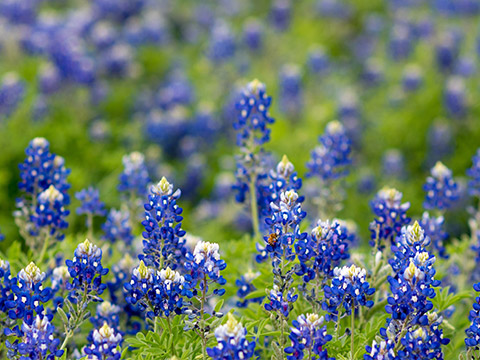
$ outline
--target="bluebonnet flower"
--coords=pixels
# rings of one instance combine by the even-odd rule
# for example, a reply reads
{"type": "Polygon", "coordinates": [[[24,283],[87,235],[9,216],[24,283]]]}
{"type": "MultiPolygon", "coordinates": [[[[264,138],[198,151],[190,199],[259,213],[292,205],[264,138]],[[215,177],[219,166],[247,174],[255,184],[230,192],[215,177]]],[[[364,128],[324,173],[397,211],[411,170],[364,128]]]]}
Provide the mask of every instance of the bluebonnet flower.
{"type": "Polygon", "coordinates": [[[145,261],[147,265],[162,268],[167,265],[175,270],[186,254],[185,240],[183,237],[186,233],[181,227],[182,215],[183,209],[177,205],[177,201],[181,195],[180,188],[173,192],[173,184],[170,184],[164,176],[159,183],[151,187],[148,202],[144,205],[145,213],[145,220],[141,222],[145,229],[143,233],[143,254],[138,257],[145,261]]]}
{"type": "Polygon", "coordinates": [[[37,13],[40,2],[39,0],[30,0],[23,2],[20,4],[13,0],[6,0],[0,4],[0,12],[4,18],[8,21],[13,24],[21,24],[28,25],[34,23],[37,17],[37,13]]]}
{"type": "Polygon", "coordinates": [[[5,240],[5,235],[1,233],[1,229],[0,232],[0,242],[4,240],[5,240]]]}
{"type": "Polygon", "coordinates": [[[102,277],[108,273],[109,269],[103,267],[101,263],[102,255],[102,250],[92,243],[88,239],[78,245],[74,253],[75,257],[71,260],[66,260],[66,264],[72,281],[67,284],[67,290],[73,290],[73,296],[83,292],[93,296],[102,294],[106,287],[106,284],[102,284],[102,277]]]}
{"type": "Polygon", "coordinates": [[[329,60],[328,56],[323,48],[319,46],[316,46],[309,51],[308,56],[308,65],[311,72],[315,74],[323,74],[327,72],[329,68],[329,60]]]}
{"type": "Polygon", "coordinates": [[[40,121],[44,120],[49,113],[49,106],[45,97],[41,95],[40,95],[38,96],[37,96],[31,110],[32,117],[34,121],[40,121]]]}
{"type": "Polygon", "coordinates": [[[391,340],[382,340],[378,343],[374,340],[371,346],[367,345],[366,348],[367,353],[364,356],[364,360],[393,360],[397,359],[396,355],[394,350],[395,346],[394,342],[391,340]]]}
{"type": "Polygon", "coordinates": [[[185,138],[188,132],[189,122],[187,110],[182,106],[176,105],[166,110],[153,109],[146,114],[145,132],[147,137],[152,141],[160,145],[165,152],[173,157],[179,156],[179,145],[185,138]]]}
{"type": "Polygon", "coordinates": [[[50,323],[50,319],[46,316],[42,315],[37,315],[32,323],[23,322],[21,331],[22,335],[21,341],[18,339],[12,343],[7,340],[6,345],[9,351],[9,357],[16,356],[20,356],[20,359],[35,359],[54,360],[61,357],[65,351],[59,349],[60,341],[59,339],[54,338],[55,333],[55,329],[54,325],[50,323]]]}
{"type": "Polygon", "coordinates": [[[102,229],[104,233],[102,239],[113,243],[117,241],[124,242],[127,246],[131,245],[134,238],[130,222],[130,216],[127,211],[121,210],[111,209],[107,216],[106,222],[102,225],[102,229]]]}
{"type": "Polygon", "coordinates": [[[420,224],[424,230],[427,237],[430,238],[433,248],[439,255],[442,258],[448,258],[448,255],[444,246],[444,241],[448,238],[448,234],[445,232],[444,225],[444,216],[432,217],[428,212],[424,212],[421,219],[420,224]]]}
{"type": "Polygon", "coordinates": [[[260,146],[270,140],[270,130],[267,125],[274,123],[274,119],[270,117],[269,110],[272,101],[271,97],[266,94],[265,85],[257,80],[254,80],[247,85],[240,98],[237,102],[236,107],[238,116],[234,124],[234,128],[237,132],[237,145],[241,147],[247,147],[252,144],[260,146]]]}
{"type": "Polygon", "coordinates": [[[63,240],[65,235],[59,231],[67,228],[68,224],[65,219],[69,215],[69,211],[64,208],[66,204],[64,195],[51,184],[50,187],[39,194],[37,204],[35,211],[31,216],[31,221],[35,226],[35,228],[31,230],[31,235],[39,235],[41,229],[46,228],[49,236],[54,236],[58,240],[63,240]]]}
{"type": "Polygon", "coordinates": [[[246,338],[247,332],[246,328],[239,322],[235,318],[231,313],[228,313],[228,319],[226,323],[216,328],[214,332],[218,345],[212,348],[207,348],[207,353],[213,360],[238,359],[252,359],[254,356],[256,342],[254,341],[249,342],[246,338]]]}
{"type": "MultiPolygon", "coordinates": [[[[275,169],[270,170],[267,177],[262,177],[258,182],[256,187],[257,195],[257,202],[260,221],[261,219],[260,229],[265,230],[269,229],[271,227],[264,221],[272,215],[272,202],[278,204],[282,193],[289,190],[298,191],[302,186],[302,179],[298,177],[297,173],[293,165],[289,160],[285,154],[277,165],[275,169]]],[[[260,256],[260,253],[257,257],[257,261],[260,262],[266,260],[266,256],[260,256]]],[[[257,244],[260,252],[263,252],[264,247],[257,244]]],[[[303,197],[301,197],[298,202],[303,202],[303,197]]]]}
{"type": "Polygon", "coordinates": [[[267,297],[267,301],[264,305],[265,310],[280,313],[284,318],[288,318],[289,315],[293,308],[293,304],[298,298],[298,294],[294,294],[294,290],[290,290],[286,292],[280,290],[278,286],[274,285],[267,297]]]}
{"type": "Polygon", "coordinates": [[[337,110],[338,118],[345,130],[346,135],[350,139],[353,144],[360,145],[362,138],[362,129],[363,131],[361,120],[362,115],[361,112],[360,103],[358,99],[358,96],[353,90],[349,89],[348,90],[341,92],[337,110]]]}
{"type": "MultiPolygon", "coordinates": [[[[6,287],[10,287],[10,291],[14,294],[5,303],[8,313],[9,318],[13,320],[22,319],[25,324],[31,325],[35,319],[35,315],[43,314],[44,310],[44,304],[53,298],[53,290],[47,287],[43,287],[46,276],[32,261],[28,266],[19,272],[16,278],[11,279],[6,287]]],[[[18,333],[18,328],[15,328],[13,331],[18,333]]]]}
{"type": "Polygon", "coordinates": [[[457,60],[460,51],[460,47],[461,43],[455,33],[451,31],[448,31],[441,34],[439,42],[436,46],[435,52],[437,65],[442,72],[448,72],[452,70],[457,60]]]}
{"type": "MultiPolygon", "coordinates": [[[[209,284],[216,283],[221,287],[227,282],[220,273],[227,265],[225,261],[220,259],[219,248],[219,244],[201,241],[196,244],[193,254],[189,252],[187,253],[186,258],[185,268],[188,274],[187,278],[193,288],[199,287],[200,291],[208,292],[209,288],[209,284]]],[[[221,296],[225,293],[225,289],[219,288],[213,289],[213,294],[221,296]]]]}
{"type": "Polygon", "coordinates": [[[405,171],[405,160],[403,154],[399,150],[395,149],[391,149],[386,151],[384,155],[382,160],[383,164],[383,173],[387,176],[394,178],[404,178],[406,174],[405,171]]]}
{"type": "Polygon", "coordinates": [[[370,204],[373,212],[376,217],[370,226],[371,234],[370,246],[376,245],[380,249],[386,245],[381,243],[384,240],[393,244],[395,239],[401,232],[402,226],[409,224],[411,219],[407,216],[406,212],[410,207],[410,203],[408,202],[402,204],[402,193],[392,188],[382,188],[377,194],[370,204]]]}
{"type": "MultiPolygon", "coordinates": [[[[127,301],[128,297],[124,288],[125,283],[131,276],[134,265],[134,259],[127,253],[120,261],[111,267],[111,273],[115,276],[107,284],[108,290],[110,294],[111,303],[121,308],[121,313],[126,315],[126,321],[125,328],[127,329],[127,333],[131,334],[135,334],[142,329],[142,325],[144,325],[144,315],[141,308],[137,305],[133,305],[127,301]]],[[[105,313],[109,313],[106,310],[105,313]]]]}
{"type": "Polygon", "coordinates": [[[307,173],[307,177],[315,176],[325,181],[336,179],[343,177],[348,173],[347,167],[351,162],[350,156],[351,148],[351,143],[346,135],[345,130],[341,123],[337,121],[332,121],[327,124],[324,135],[320,137],[320,141],[321,145],[314,149],[311,154],[311,158],[307,163],[308,172],[307,173]]]}
{"type": "MultiPolygon", "coordinates": [[[[465,332],[466,332],[465,345],[466,343],[467,348],[476,348],[480,343],[480,296],[477,296],[473,305],[473,309],[470,311],[469,315],[470,325],[465,332]]],[[[477,283],[472,286],[476,292],[480,292],[480,283],[477,283]]]]}
{"type": "Polygon", "coordinates": [[[99,194],[99,190],[90,186],[89,188],[81,190],[81,191],[76,193],[75,196],[81,203],[80,207],[78,207],[76,211],[78,215],[87,214],[95,215],[100,216],[105,216],[106,212],[104,203],[100,201],[99,194]]]}
{"type": "Polygon", "coordinates": [[[433,166],[437,161],[449,155],[453,151],[454,145],[453,130],[450,124],[441,120],[433,122],[428,131],[427,137],[428,149],[427,162],[429,166],[433,166]]]}
{"type": "Polygon", "coordinates": [[[300,68],[294,64],[287,64],[280,69],[279,80],[279,97],[280,109],[288,116],[293,117],[300,114],[303,108],[303,94],[301,74],[300,68]]]}
{"type": "Polygon", "coordinates": [[[276,30],[281,31],[286,31],[289,27],[291,22],[292,14],[292,8],[291,4],[289,0],[275,0],[272,4],[270,15],[270,19],[273,26],[276,30]]]}
{"type": "Polygon", "coordinates": [[[272,263],[276,268],[282,260],[292,261],[295,259],[294,246],[294,242],[303,240],[307,237],[307,233],[300,233],[300,223],[306,216],[306,212],[302,210],[301,205],[305,197],[298,195],[294,189],[283,191],[277,201],[270,204],[271,208],[271,216],[265,219],[266,224],[271,228],[271,233],[264,237],[266,250],[272,259],[272,263]]]}
{"type": "Polygon", "coordinates": [[[25,91],[25,87],[24,83],[20,80],[16,74],[12,73],[7,73],[9,74],[4,75],[0,84],[0,120],[9,116],[15,111],[18,105],[22,100],[24,96],[25,91]]]}
{"type": "Polygon", "coordinates": [[[292,345],[284,349],[287,354],[287,360],[303,359],[306,355],[309,359],[326,360],[334,360],[334,357],[329,357],[325,345],[332,339],[331,335],[327,334],[327,329],[326,325],[323,325],[324,317],[319,317],[316,313],[298,315],[297,319],[292,322],[291,332],[289,336],[292,345]]]}
{"type": "Polygon", "coordinates": [[[465,115],[467,110],[466,95],[466,88],[465,83],[463,79],[459,77],[451,77],[446,84],[444,96],[444,102],[448,113],[453,117],[461,117],[465,115]]]}
{"type": "Polygon", "coordinates": [[[90,343],[82,351],[87,355],[86,359],[90,360],[100,359],[119,360],[121,356],[121,352],[119,348],[123,342],[123,338],[121,334],[117,332],[105,322],[101,328],[97,329],[90,333],[87,339],[90,343]]]}
{"type": "Polygon", "coordinates": [[[238,288],[237,293],[237,297],[241,300],[237,301],[237,306],[241,308],[248,307],[248,304],[253,303],[261,303],[265,297],[260,297],[249,299],[245,299],[246,296],[256,290],[255,286],[252,284],[253,280],[261,274],[258,272],[254,272],[250,269],[248,272],[241,276],[241,278],[236,280],[235,284],[238,288]]]}
{"type": "Polygon", "coordinates": [[[384,67],[380,61],[376,59],[368,59],[363,66],[362,75],[361,73],[361,78],[365,84],[365,85],[370,86],[376,86],[380,84],[384,79],[384,67]]]}
{"type": "Polygon", "coordinates": [[[458,198],[459,196],[458,185],[453,179],[451,170],[446,167],[443,163],[437,162],[431,170],[431,176],[428,177],[423,187],[426,193],[424,205],[425,209],[434,209],[445,210],[451,207],[458,198]]]}
{"type": "Polygon", "coordinates": [[[352,11],[351,7],[347,4],[338,0],[318,0],[317,3],[316,9],[319,14],[328,18],[346,19],[351,15],[352,11]]]}
{"type": "Polygon", "coordinates": [[[390,35],[389,44],[389,55],[395,60],[400,60],[407,59],[410,55],[412,51],[413,46],[413,37],[410,29],[408,25],[400,22],[395,24],[392,28],[390,35]]]}
{"type": "Polygon", "coordinates": [[[394,272],[394,276],[389,276],[387,280],[390,284],[391,294],[388,298],[388,304],[385,309],[392,316],[387,319],[387,329],[382,328],[380,332],[384,339],[390,339],[397,344],[401,342],[403,349],[399,351],[399,355],[409,358],[406,354],[420,351],[437,352],[437,356],[441,356],[440,344],[448,343],[447,339],[441,340],[443,335],[438,327],[442,320],[435,313],[431,313],[433,305],[430,299],[436,296],[434,288],[440,285],[440,281],[435,279],[435,270],[433,266],[436,258],[426,251],[425,247],[429,245],[430,241],[417,221],[414,224],[404,228],[396,246],[392,247],[396,258],[388,260],[394,272]],[[416,343],[415,336],[403,334],[401,328],[413,333],[420,330],[425,332],[424,345],[416,343]]]}
{"type": "Polygon", "coordinates": [[[147,186],[150,180],[144,158],[144,155],[138,152],[134,152],[124,156],[122,160],[124,167],[124,169],[120,176],[120,183],[117,189],[122,192],[131,192],[137,196],[144,197],[148,192],[147,186]]]}
{"type": "Polygon", "coordinates": [[[168,267],[159,271],[149,268],[141,261],[139,267],[133,269],[132,278],[124,287],[128,294],[126,298],[127,302],[133,305],[138,304],[141,310],[147,310],[147,316],[150,318],[162,316],[167,317],[171,315],[179,314],[183,313],[188,302],[184,300],[184,297],[192,297],[193,293],[190,289],[190,284],[177,271],[173,270],[168,267]]]}
{"type": "Polygon", "coordinates": [[[109,48],[104,49],[100,55],[98,61],[99,71],[109,76],[124,77],[132,73],[134,57],[133,49],[128,45],[124,43],[118,43],[109,48]]]}
{"type": "Polygon", "coordinates": [[[215,63],[221,63],[231,58],[235,55],[236,47],[235,38],[229,26],[226,22],[220,21],[214,25],[212,29],[208,53],[209,58],[215,63]]]}
{"type": "MultiPolygon", "coordinates": [[[[234,128],[237,133],[236,142],[240,148],[241,154],[236,157],[237,167],[235,174],[236,180],[232,187],[237,192],[236,199],[239,203],[244,203],[249,193],[250,193],[253,223],[254,227],[257,227],[258,217],[258,208],[265,201],[258,198],[256,192],[261,192],[263,187],[269,183],[266,180],[268,176],[266,171],[268,159],[268,154],[264,152],[263,146],[270,138],[270,130],[267,125],[274,123],[274,119],[270,116],[269,111],[271,104],[271,98],[265,93],[265,85],[256,80],[248,84],[242,93],[237,99],[235,105],[237,117],[233,124],[234,128]]],[[[254,228],[255,233],[259,231],[259,228],[254,228]]]]}
{"type": "Polygon", "coordinates": [[[373,306],[373,301],[368,298],[375,293],[375,288],[371,288],[369,284],[366,280],[366,270],[352,265],[350,267],[346,266],[342,268],[335,268],[331,286],[324,285],[325,300],[321,307],[329,313],[327,319],[331,318],[337,320],[340,308],[345,309],[345,314],[349,315],[360,306],[365,306],[369,308],[373,306]]]}
{"type": "Polygon", "coordinates": [[[51,275],[52,285],[52,290],[56,293],[53,301],[55,310],[59,306],[63,306],[64,300],[64,296],[67,290],[67,285],[70,279],[70,275],[68,271],[68,266],[59,266],[54,268],[51,275]]]}
{"type": "Polygon", "coordinates": [[[31,141],[25,151],[27,156],[24,162],[19,165],[21,180],[19,184],[19,189],[32,196],[35,202],[38,194],[47,189],[52,185],[63,194],[65,203],[68,204],[69,200],[67,192],[70,186],[66,180],[71,170],[65,168],[63,158],[50,152],[50,144],[45,138],[37,137],[31,141]]]}
{"type": "Polygon", "coordinates": [[[418,90],[421,86],[423,81],[423,77],[421,69],[419,66],[412,64],[405,67],[402,78],[402,85],[404,90],[408,92],[412,92],[418,90]]]}
{"type": "MultiPolygon", "coordinates": [[[[401,340],[401,343],[403,348],[398,351],[399,358],[406,359],[425,359],[425,358],[442,360],[444,359],[441,346],[446,345],[451,341],[447,338],[443,338],[443,331],[439,328],[439,324],[442,322],[441,317],[438,321],[434,312],[434,322],[425,326],[414,328],[407,332],[401,340]]],[[[430,321],[431,316],[429,316],[430,321]]]]}
{"type": "Polygon", "coordinates": [[[61,77],[59,72],[57,68],[49,63],[40,67],[40,70],[38,76],[38,84],[39,90],[42,94],[49,95],[59,90],[61,86],[61,77]]]}
{"type": "Polygon", "coordinates": [[[0,313],[7,313],[8,309],[6,301],[13,300],[14,296],[11,290],[11,283],[12,279],[10,270],[10,266],[9,262],[0,258],[0,313]]]}
{"type": "Polygon", "coordinates": [[[119,326],[119,316],[121,309],[120,307],[108,301],[103,301],[97,305],[95,316],[93,316],[89,319],[95,328],[100,328],[105,322],[109,326],[117,330],[118,330],[119,326]]]}
{"type": "Polygon", "coordinates": [[[472,58],[468,57],[461,57],[458,61],[455,67],[454,73],[459,76],[466,78],[468,78],[474,75],[475,74],[477,69],[475,61],[472,58]]]}
{"type": "Polygon", "coordinates": [[[480,197],[480,149],[478,149],[476,153],[472,158],[472,167],[467,170],[467,175],[470,179],[468,183],[468,191],[471,196],[475,196],[480,197]]]}
{"type": "Polygon", "coordinates": [[[341,224],[337,221],[324,221],[318,220],[317,225],[306,239],[295,244],[295,250],[300,261],[301,269],[296,273],[303,276],[303,280],[307,282],[316,278],[320,281],[324,278],[328,278],[333,277],[335,268],[339,266],[342,260],[346,260],[350,257],[348,249],[349,245],[348,241],[349,235],[345,227],[342,228],[341,224]]]}
{"type": "Polygon", "coordinates": [[[263,35],[264,30],[261,22],[255,19],[250,19],[245,22],[243,29],[243,37],[245,45],[252,51],[258,51],[262,49],[263,45],[263,39],[264,33],[263,35]]]}

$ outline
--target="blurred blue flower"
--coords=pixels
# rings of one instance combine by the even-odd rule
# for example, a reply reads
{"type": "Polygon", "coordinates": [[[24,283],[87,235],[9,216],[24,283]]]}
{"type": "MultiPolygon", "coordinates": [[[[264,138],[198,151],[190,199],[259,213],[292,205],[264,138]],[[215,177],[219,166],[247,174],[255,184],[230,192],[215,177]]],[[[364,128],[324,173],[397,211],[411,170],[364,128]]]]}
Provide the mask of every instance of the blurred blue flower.
{"type": "Polygon", "coordinates": [[[423,187],[423,188],[426,193],[426,197],[423,205],[427,210],[434,209],[445,210],[449,208],[458,200],[459,196],[458,185],[453,179],[451,170],[446,167],[443,163],[437,162],[431,170],[431,176],[428,177],[423,187]]]}

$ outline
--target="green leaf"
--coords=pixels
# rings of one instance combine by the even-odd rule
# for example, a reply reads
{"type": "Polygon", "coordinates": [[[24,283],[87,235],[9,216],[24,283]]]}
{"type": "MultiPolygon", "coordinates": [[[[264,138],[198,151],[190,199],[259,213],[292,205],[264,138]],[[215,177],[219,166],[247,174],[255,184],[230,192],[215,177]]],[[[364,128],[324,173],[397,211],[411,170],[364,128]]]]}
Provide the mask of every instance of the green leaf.
{"type": "Polygon", "coordinates": [[[219,312],[221,309],[224,303],[224,299],[220,299],[216,304],[214,310],[215,312],[219,312]]]}

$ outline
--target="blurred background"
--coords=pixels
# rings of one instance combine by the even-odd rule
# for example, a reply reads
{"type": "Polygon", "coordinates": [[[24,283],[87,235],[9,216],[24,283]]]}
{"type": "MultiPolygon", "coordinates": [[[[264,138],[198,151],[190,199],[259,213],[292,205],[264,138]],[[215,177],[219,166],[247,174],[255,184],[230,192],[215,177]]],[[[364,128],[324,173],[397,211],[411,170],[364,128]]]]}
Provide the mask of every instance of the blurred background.
{"type": "MultiPolygon", "coordinates": [[[[301,1],[191,0],[1,0],[0,15],[0,230],[5,236],[0,249],[21,238],[12,217],[18,192],[19,164],[25,157],[24,151],[32,137],[43,136],[49,140],[51,151],[64,157],[70,171],[71,194],[93,184],[100,189],[100,198],[110,207],[118,207],[122,199],[117,189],[123,156],[135,150],[144,153],[152,182],[165,176],[184,192],[180,201],[185,210],[184,228],[190,233],[216,241],[232,239],[250,229],[249,216],[242,206],[236,204],[230,187],[234,181],[236,145],[232,124],[236,117],[234,104],[242,87],[255,77],[264,82],[273,101],[271,112],[276,121],[272,127],[271,140],[265,147],[279,160],[285,153],[303,178],[310,152],[315,148],[327,122],[337,119],[343,124],[353,144],[353,167],[344,181],[347,195],[339,217],[355,221],[365,244],[369,236],[368,225],[372,219],[368,203],[378,189],[386,185],[398,188],[411,203],[410,216],[421,216],[424,196],[422,185],[436,161],[441,160],[452,170],[462,189],[465,173],[480,142],[480,103],[478,58],[480,54],[480,1],[468,0],[305,0],[301,1]]],[[[466,199],[446,217],[453,236],[465,230],[466,199]]],[[[83,227],[85,221],[71,213],[69,233],[83,227]]],[[[80,203],[72,197],[72,211],[80,203]]],[[[101,218],[94,225],[100,229],[101,218]]]]}

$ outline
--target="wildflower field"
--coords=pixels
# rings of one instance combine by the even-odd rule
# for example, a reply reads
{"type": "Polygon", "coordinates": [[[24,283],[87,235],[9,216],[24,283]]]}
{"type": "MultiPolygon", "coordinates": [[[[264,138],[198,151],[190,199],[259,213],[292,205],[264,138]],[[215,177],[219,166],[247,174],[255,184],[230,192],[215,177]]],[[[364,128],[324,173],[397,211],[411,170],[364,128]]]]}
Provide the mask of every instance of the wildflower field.
{"type": "Polygon", "coordinates": [[[480,360],[480,0],[0,0],[0,359],[23,360],[217,359],[420,360],[480,360]]]}

